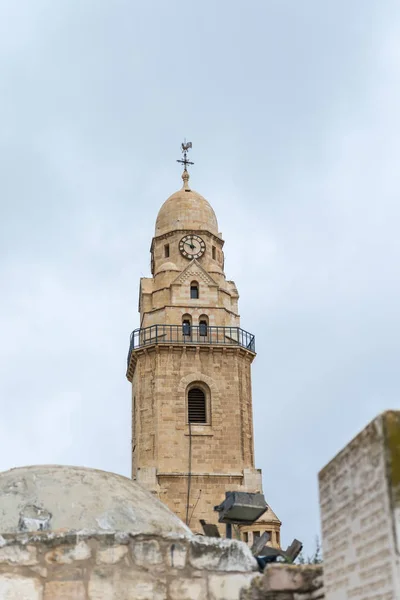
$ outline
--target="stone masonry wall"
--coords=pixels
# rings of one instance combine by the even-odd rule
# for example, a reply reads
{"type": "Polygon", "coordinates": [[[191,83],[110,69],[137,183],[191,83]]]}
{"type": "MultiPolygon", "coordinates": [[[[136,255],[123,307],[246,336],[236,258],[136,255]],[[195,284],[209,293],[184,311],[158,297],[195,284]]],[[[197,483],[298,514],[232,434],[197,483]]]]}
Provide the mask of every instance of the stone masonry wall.
{"type": "Polygon", "coordinates": [[[324,598],[322,587],[322,568],[318,566],[292,566],[275,564],[268,566],[263,574],[258,573],[256,562],[245,544],[230,540],[219,540],[199,537],[191,540],[183,537],[160,537],[115,533],[105,534],[42,532],[36,534],[0,535],[0,600],[320,600],[324,598]]]}
{"type": "Polygon", "coordinates": [[[182,537],[171,538],[123,534],[63,534],[50,532],[0,537],[0,599],[5,600],[223,600],[239,600],[240,591],[248,586],[253,578],[258,576],[255,561],[244,544],[228,540],[218,541],[207,538],[189,540],[182,537]]]}
{"type": "Polygon", "coordinates": [[[189,515],[193,515],[190,528],[200,533],[199,519],[204,519],[208,522],[217,523],[217,513],[212,509],[224,499],[226,491],[241,489],[252,492],[261,491],[261,478],[254,468],[251,390],[251,355],[236,348],[231,349],[184,347],[157,347],[148,349],[138,357],[133,384],[133,452],[132,471],[138,482],[152,492],[184,521],[186,517],[189,459],[191,451],[191,485],[189,501],[189,515]],[[194,382],[199,383],[205,388],[207,400],[208,423],[204,425],[191,425],[191,432],[187,423],[187,387],[194,382]],[[244,479],[244,470],[254,471],[254,487],[247,486],[244,479]],[[149,469],[153,470],[153,480],[149,475],[149,469]]]}
{"type": "Polygon", "coordinates": [[[250,587],[246,587],[241,591],[240,600],[322,600],[325,598],[324,593],[322,575],[322,566],[318,565],[294,565],[275,564],[267,566],[263,575],[258,577],[253,578],[250,587]]]}

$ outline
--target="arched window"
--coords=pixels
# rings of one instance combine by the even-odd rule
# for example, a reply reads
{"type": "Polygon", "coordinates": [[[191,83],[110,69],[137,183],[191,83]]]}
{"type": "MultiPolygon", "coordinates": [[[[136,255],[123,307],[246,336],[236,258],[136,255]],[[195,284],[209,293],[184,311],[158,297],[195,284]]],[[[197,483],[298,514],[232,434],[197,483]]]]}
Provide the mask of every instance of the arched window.
{"type": "Polygon", "coordinates": [[[183,336],[191,336],[191,330],[192,320],[190,315],[185,314],[182,318],[182,332],[183,336]]]}
{"type": "Polygon", "coordinates": [[[207,419],[206,396],[204,392],[201,388],[197,387],[192,387],[188,392],[188,422],[192,424],[207,424],[207,419]]]}
{"type": "Polygon", "coordinates": [[[192,281],[190,285],[190,298],[193,299],[198,299],[199,297],[199,286],[197,282],[196,281],[192,281]]]}
{"type": "Polygon", "coordinates": [[[199,335],[203,337],[204,337],[208,335],[208,319],[207,315],[201,315],[199,319],[199,335]]]}

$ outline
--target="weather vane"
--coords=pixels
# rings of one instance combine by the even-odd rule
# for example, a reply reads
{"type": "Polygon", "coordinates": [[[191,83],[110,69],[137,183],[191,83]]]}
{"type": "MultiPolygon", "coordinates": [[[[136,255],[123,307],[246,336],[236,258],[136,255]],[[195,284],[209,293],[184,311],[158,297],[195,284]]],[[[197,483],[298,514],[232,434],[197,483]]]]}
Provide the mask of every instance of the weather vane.
{"type": "Polygon", "coordinates": [[[187,157],[188,152],[192,147],[192,143],[190,142],[186,142],[186,138],[185,140],[181,145],[181,150],[183,155],[183,159],[179,159],[176,161],[184,165],[184,171],[187,171],[187,165],[192,165],[195,163],[190,161],[189,161],[187,157]]]}

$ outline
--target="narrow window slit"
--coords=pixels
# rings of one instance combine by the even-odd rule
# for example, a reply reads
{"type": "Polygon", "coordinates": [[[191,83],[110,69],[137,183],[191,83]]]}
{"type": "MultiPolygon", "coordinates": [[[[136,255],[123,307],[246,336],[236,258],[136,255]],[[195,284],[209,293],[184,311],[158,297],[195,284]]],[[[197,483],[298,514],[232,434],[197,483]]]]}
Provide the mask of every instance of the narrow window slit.
{"type": "Polygon", "coordinates": [[[199,287],[197,282],[192,282],[190,286],[190,298],[193,299],[198,299],[199,297],[199,287]]]}

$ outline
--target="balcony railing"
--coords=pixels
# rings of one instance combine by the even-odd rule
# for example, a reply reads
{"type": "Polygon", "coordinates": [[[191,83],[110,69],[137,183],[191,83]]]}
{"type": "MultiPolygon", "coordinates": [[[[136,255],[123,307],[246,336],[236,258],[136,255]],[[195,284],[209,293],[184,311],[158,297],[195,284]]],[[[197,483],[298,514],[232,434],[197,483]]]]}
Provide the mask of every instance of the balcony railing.
{"type": "Polygon", "coordinates": [[[209,326],[205,324],[194,326],[185,323],[182,325],[165,325],[159,324],[144,328],[134,330],[131,335],[128,357],[128,365],[129,367],[132,351],[147,346],[155,344],[203,345],[239,346],[255,353],[255,336],[238,327],[209,326]]]}

